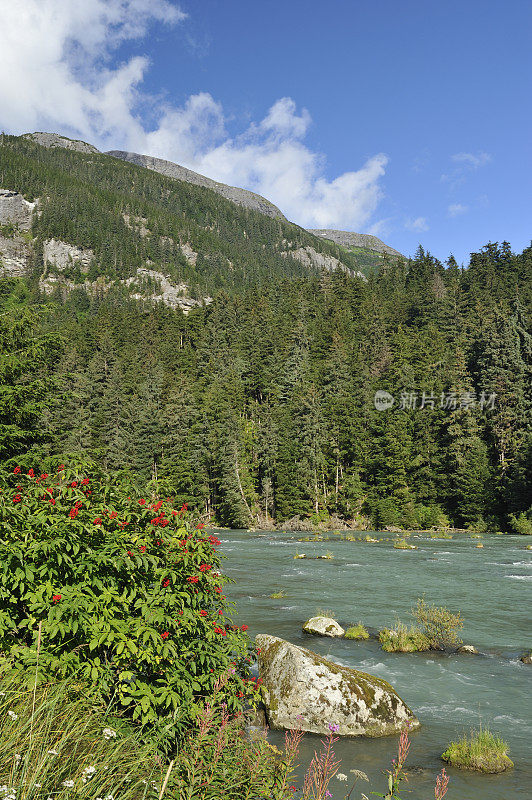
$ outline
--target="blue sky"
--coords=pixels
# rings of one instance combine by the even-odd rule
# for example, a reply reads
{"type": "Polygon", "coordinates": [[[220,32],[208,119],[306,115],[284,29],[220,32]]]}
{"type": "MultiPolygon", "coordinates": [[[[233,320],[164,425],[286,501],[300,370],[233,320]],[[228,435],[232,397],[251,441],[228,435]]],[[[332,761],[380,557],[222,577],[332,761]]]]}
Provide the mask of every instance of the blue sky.
{"type": "Polygon", "coordinates": [[[124,147],[177,161],[212,177],[259,191],[278,204],[291,220],[310,227],[334,227],[375,233],[405,254],[411,254],[419,243],[443,260],[452,252],[460,261],[489,241],[508,240],[516,251],[528,245],[532,237],[532,136],[531,71],[532,3],[526,1],[332,0],[326,5],[312,0],[181,0],[18,0],[0,0],[0,51],[7,53],[12,72],[0,80],[0,125],[5,131],[52,130],[87,139],[103,149],[124,147]]]}

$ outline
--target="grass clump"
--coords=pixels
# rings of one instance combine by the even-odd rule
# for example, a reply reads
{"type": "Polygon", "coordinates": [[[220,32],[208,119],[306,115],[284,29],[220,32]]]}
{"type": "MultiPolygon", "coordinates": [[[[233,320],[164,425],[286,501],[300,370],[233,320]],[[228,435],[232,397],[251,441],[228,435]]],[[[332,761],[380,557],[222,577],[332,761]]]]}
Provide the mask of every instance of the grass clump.
{"type": "Polygon", "coordinates": [[[498,736],[492,733],[489,729],[481,727],[478,731],[471,731],[470,736],[464,736],[457,742],[451,742],[446,750],[442,755],[442,759],[453,766],[460,768],[474,770],[486,773],[500,773],[514,766],[508,755],[508,745],[498,736]]]}
{"type": "Polygon", "coordinates": [[[367,630],[363,624],[360,622],[356,625],[348,628],[345,633],[345,638],[355,640],[365,640],[369,638],[369,634],[367,630]]]}
{"type": "Polygon", "coordinates": [[[315,616],[319,616],[329,618],[334,620],[337,621],[336,613],[329,609],[323,609],[318,607],[316,610],[315,616]]]}
{"type": "Polygon", "coordinates": [[[430,641],[419,629],[413,626],[409,628],[403,623],[398,621],[392,629],[385,628],[379,632],[379,641],[384,652],[415,652],[430,650],[430,641]]]}
{"type": "Polygon", "coordinates": [[[410,544],[405,538],[398,538],[393,545],[394,549],[400,549],[407,550],[418,549],[415,545],[410,544]]]}
{"type": "Polygon", "coordinates": [[[271,599],[282,599],[286,597],[286,593],[285,590],[280,590],[270,594],[269,597],[271,599]]]}

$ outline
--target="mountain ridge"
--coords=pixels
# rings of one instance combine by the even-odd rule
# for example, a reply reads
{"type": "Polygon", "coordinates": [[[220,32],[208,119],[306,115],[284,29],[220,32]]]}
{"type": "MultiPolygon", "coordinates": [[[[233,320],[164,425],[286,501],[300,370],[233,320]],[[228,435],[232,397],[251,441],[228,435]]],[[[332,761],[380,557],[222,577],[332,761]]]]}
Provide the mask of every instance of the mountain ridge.
{"type": "MultiPolygon", "coordinates": [[[[84,153],[96,153],[109,156],[151,170],[168,177],[213,190],[227,199],[243,207],[252,209],[272,218],[288,221],[279,208],[273,203],[257,193],[241,188],[222,183],[168,160],[124,150],[100,151],[93,145],[78,139],[72,139],[55,133],[36,132],[23,134],[23,138],[28,138],[45,147],[59,147],[84,153]]],[[[333,229],[307,229],[308,232],[319,238],[325,238],[346,249],[365,249],[377,253],[404,258],[403,254],[389,246],[373,235],[333,229]]]]}
{"type": "Polygon", "coordinates": [[[387,245],[374,235],[334,229],[306,229],[311,233],[316,236],[327,239],[334,242],[339,245],[348,248],[367,248],[381,253],[403,258],[403,254],[387,245]]]}
{"type": "Polygon", "coordinates": [[[105,151],[105,154],[152,170],[166,176],[189,183],[211,189],[232,202],[247,208],[251,208],[270,217],[286,220],[286,218],[275,205],[260,195],[251,191],[219,182],[202,175],[201,174],[170,161],[142,154],[117,150],[105,151]]]}

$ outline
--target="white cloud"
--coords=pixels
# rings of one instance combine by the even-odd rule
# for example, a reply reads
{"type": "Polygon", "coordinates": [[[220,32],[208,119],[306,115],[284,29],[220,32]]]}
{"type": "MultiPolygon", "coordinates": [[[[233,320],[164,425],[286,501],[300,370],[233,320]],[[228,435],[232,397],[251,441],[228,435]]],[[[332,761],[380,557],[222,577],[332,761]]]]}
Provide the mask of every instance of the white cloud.
{"type": "Polygon", "coordinates": [[[466,205],[458,203],[448,205],[447,213],[451,217],[455,217],[466,213],[470,208],[466,205]]]}
{"type": "Polygon", "coordinates": [[[480,152],[476,154],[465,152],[461,152],[451,156],[452,162],[463,164],[473,169],[478,169],[491,161],[491,155],[486,152],[480,152]]]}
{"type": "Polygon", "coordinates": [[[15,133],[36,130],[50,130],[86,140],[103,149],[129,149],[172,160],[221,181],[251,189],[274,201],[288,217],[305,226],[362,229],[369,225],[383,195],[380,183],[389,159],[383,153],[370,157],[358,170],[346,172],[331,180],[325,178],[325,157],[312,151],[302,142],[312,122],[307,109],[298,110],[292,98],[284,97],[273,104],[261,121],[251,123],[240,135],[228,136],[223,108],[210,94],[203,92],[190,96],[183,105],[161,104],[142,92],[142,83],[151,61],[145,54],[133,56],[121,64],[111,60],[119,43],[143,38],[152,24],[174,25],[183,21],[186,15],[171,0],[16,0],[0,0],[0,51],[8,68],[0,73],[0,128],[15,133]],[[150,126],[145,121],[149,116],[154,121],[150,126]]]}
{"type": "Polygon", "coordinates": [[[89,137],[100,137],[128,122],[135,123],[130,111],[136,98],[136,90],[149,64],[145,56],[132,58],[127,62],[112,68],[108,66],[111,53],[122,42],[144,36],[151,23],[176,24],[185,18],[184,13],[167,0],[16,0],[0,0],[0,50],[4,67],[0,74],[0,122],[5,129],[20,132],[47,125],[54,126],[89,137]]]}
{"type": "Polygon", "coordinates": [[[455,166],[449,172],[441,175],[441,181],[450,184],[451,191],[457,189],[466,179],[468,175],[489,163],[492,159],[491,155],[483,151],[476,153],[462,152],[454,154],[449,158],[455,166]]]}
{"type": "Polygon", "coordinates": [[[426,218],[421,216],[416,218],[406,220],[405,225],[406,228],[414,232],[418,232],[427,231],[429,228],[426,218]]]}

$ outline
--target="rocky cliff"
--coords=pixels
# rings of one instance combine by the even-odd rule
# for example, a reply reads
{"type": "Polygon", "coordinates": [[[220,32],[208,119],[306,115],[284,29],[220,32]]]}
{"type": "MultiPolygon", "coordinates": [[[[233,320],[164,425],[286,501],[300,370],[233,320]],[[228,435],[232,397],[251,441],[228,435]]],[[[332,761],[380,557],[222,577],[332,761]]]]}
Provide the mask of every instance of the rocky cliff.
{"type": "Polygon", "coordinates": [[[343,247],[348,249],[353,248],[363,248],[384,254],[388,254],[394,256],[404,258],[401,253],[387,245],[375,236],[367,234],[363,234],[347,231],[343,231],[331,229],[308,229],[313,235],[330,240],[343,247]]]}
{"type": "Polygon", "coordinates": [[[99,153],[100,151],[94,146],[81,140],[73,140],[63,136],[54,133],[38,132],[28,133],[23,135],[24,137],[32,140],[42,146],[50,148],[59,147],[84,153],[99,153]]]}

